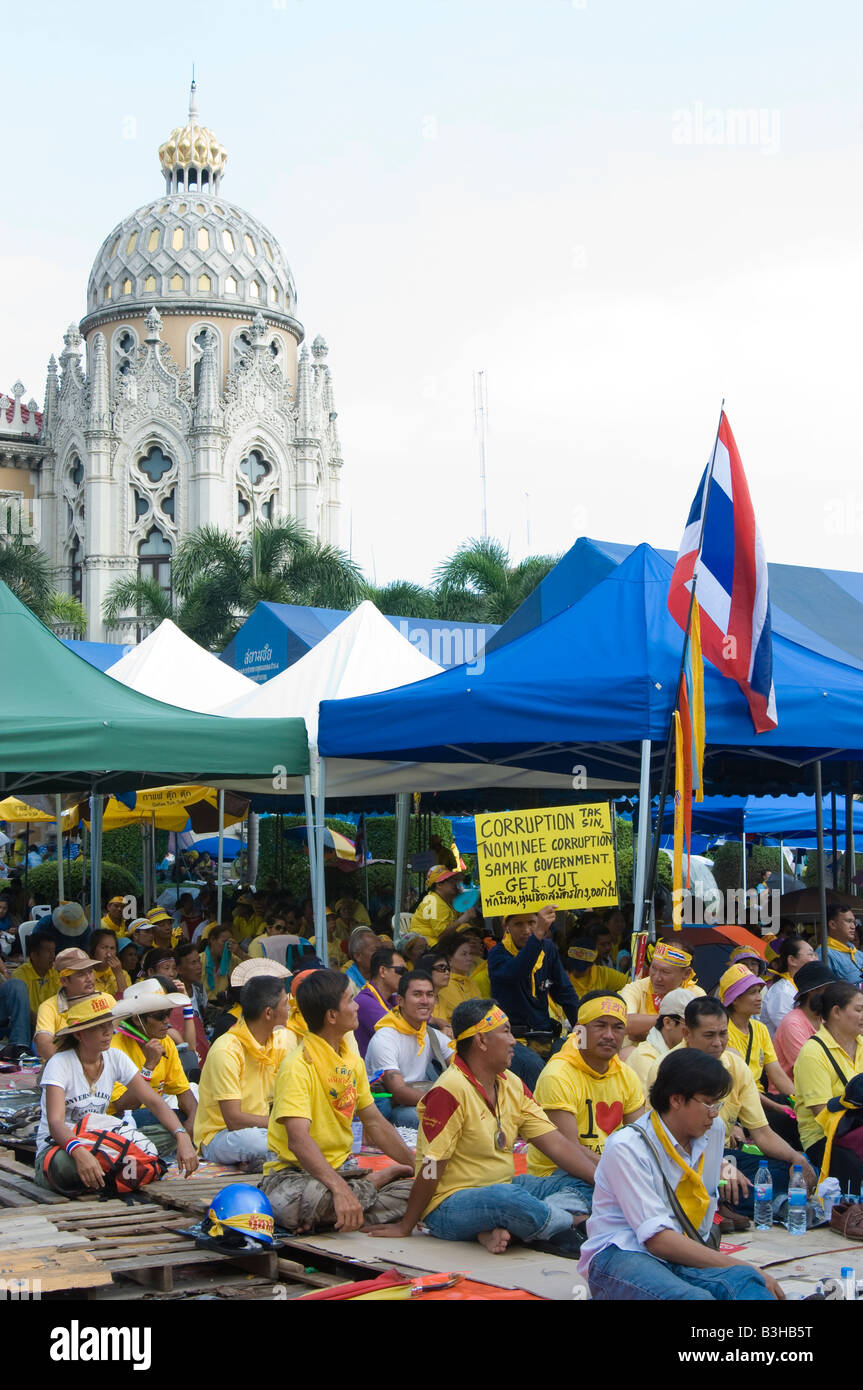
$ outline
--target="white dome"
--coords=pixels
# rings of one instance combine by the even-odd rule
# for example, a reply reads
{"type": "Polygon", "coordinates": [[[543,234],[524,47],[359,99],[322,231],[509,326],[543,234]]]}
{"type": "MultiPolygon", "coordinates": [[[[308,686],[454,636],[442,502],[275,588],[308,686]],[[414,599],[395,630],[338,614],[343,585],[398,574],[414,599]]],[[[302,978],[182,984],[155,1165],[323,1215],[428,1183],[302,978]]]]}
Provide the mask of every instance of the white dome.
{"type": "MultiPolygon", "coordinates": [[[[161,310],[186,312],[243,310],[262,311],[271,319],[291,320],[296,331],[296,287],[279,242],[265,226],[242,209],[213,194],[192,193],[166,194],[129,214],[106,238],[93,264],[88,287],[88,320],[105,312],[131,314],[145,311],[154,304],[161,310]]],[[[85,319],[84,332],[93,325],[85,319]]]]}

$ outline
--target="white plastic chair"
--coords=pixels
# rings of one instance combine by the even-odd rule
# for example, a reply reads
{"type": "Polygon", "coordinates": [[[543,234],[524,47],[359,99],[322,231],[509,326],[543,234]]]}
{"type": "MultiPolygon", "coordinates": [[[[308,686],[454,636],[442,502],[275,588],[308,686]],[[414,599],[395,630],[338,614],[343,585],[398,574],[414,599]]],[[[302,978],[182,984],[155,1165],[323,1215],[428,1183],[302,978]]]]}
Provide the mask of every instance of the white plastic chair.
{"type": "Polygon", "coordinates": [[[37,920],[29,920],[20,924],[18,928],[18,937],[22,953],[27,956],[26,941],[27,937],[34,931],[37,925],[37,920]]]}
{"type": "Polygon", "coordinates": [[[33,920],[37,920],[46,915],[50,914],[52,910],[50,904],[44,904],[42,905],[35,905],[32,910],[33,920]]]}

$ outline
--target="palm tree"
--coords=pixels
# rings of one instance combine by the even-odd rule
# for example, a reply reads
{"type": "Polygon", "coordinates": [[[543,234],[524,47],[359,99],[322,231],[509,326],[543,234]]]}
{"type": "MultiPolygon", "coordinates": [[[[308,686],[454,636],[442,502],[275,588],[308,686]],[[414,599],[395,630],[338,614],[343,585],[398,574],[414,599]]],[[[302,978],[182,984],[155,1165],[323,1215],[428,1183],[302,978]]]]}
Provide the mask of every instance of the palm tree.
{"type": "Polygon", "coordinates": [[[395,581],[382,587],[367,584],[363,585],[362,597],[374,603],[380,612],[388,616],[421,619],[433,619],[439,617],[437,598],[434,591],[408,581],[395,581]]]}
{"type": "Polygon", "coordinates": [[[41,549],[21,536],[14,536],[0,541],[0,579],[47,627],[70,629],[77,638],[84,635],[87,623],[86,611],[78,600],[54,587],[49,559],[41,549]]]}
{"type": "Polygon", "coordinates": [[[153,581],[129,577],[117,580],[108,592],[103,612],[106,623],[115,624],[124,613],[134,612],[150,627],[170,616],[196,642],[212,650],[222,649],[260,601],[350,609],[363,596],[360,568],[338,548],[319,542],[291,517],[258,525],[247,542],[213,526],[200,527],[181,541],[172,566],[174,601],[153,581]]]}
{"type": "Polygon", "coordinates": [[[436,594],[440,617],[446,619],[500,624],[506,621],[556,564],[559,556],[530,556],[513,566],[506,546],[493,539],[470,539],[435,571],[436,594]]]}

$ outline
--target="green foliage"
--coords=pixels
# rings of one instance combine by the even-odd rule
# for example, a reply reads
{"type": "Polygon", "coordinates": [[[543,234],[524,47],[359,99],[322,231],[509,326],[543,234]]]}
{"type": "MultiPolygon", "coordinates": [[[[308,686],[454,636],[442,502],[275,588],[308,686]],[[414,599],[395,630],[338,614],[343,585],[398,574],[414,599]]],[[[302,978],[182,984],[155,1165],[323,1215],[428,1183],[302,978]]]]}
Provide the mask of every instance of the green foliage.
{"type": "MultiPolygon", "coordinates": [[[[817,852],[813,850],[807,857],[807,861],[802,873],[802,877],[807,887],[817,887],[819,883],[817,852]]],[[[844,874],[845,856],[843,852],[837,852],[835,881],[840,891],[844,891],[844,874]]],[[[825,846],[826,870],[826,884],[827,888],[833,889],[834,879],[832,861],[832,849],[828,848],[829,838],[825,846]]]]}
{"type": "MultiPolygon", "coordinates": [[[[634,839],[632,822],[617,817],[616,822],[618,880],[618,900],[622,904],[633,900],[634,839]]],[[[670,889],[672,884],[672,873],[670,861],[666,855],[659,854],[657,866],[657,881],[670,889]]]]}
{"type": "MultiPolygon", "coordinates": [[[[716,846],[711,852],[715,880],[720,891],[742,889],[742,842],[728,842],[723,845],[716,846]]],[[[748,845],[747,868],[747,887],[754,889],[765,873],[772,870],[778,873],[780,869],[780,851],[777,846],[748,845]]]]}
{"type": "MultiPolygon", "coordinates": [[[[281,871],[277,873],[276,836],[279,821],[275,816],[260,821],[258,886],[265,889],[272,878],[291,896],[302,898],[310,895],[309,865],[304,843],[286,840],[280,857],[281,871]]],[[[395,817],[367,817],[365,824],[368,848],[373,858],[395,859],[395,817]]],[[[346,887],[351,887],[359,899],[363,898],[365,889],[365,873],[361,869],[348,874],[334,868],[326,868],[326,901],[331,902],[338,898],[346,887]]],[[[394,863],[369,866],[368,873],[370,895],[393,893],[395,873],[394,863]]],[[[448,846],[452,839],[452,822],[445,817],[433,816],[431,820],[431,833],[448,846]]],[[[335,817],[327,817],[324,824],[355,841],[356,826],[335,817]]],[[[419,849],[419,824],[413,815],[410,819],[408,838],[408,855],[419,849]]],[[[306,824],[303,815],[285,815],[283,819],[284,828],[306,824]]]]}
{"type": "MultiPolygon", "coordinates": [[[[102,870],[102,892],[108,896],[123,895],[141,896],[142,888],[139,880],[122,865],[103,859],[102,870]]],[[[58,898],[57,861],[42,864],[30,870],[28,876],[28,888],[41,901],[54,901],[58,898]]],[[[84,861],[79,858],[64,866],[64,893],[67,898],[80,898],[83,874],[86,868],[88,886],[90,879],[90,860],[84,861]]]]}
{"type": "Polygon", "coordinates": [[[0,578],[25,605],[47,626],[72,628],[76,637],[81,637],[86,629],[87,619],[86,613],[79,601],[57,590],[53,585],[51,564],[45,552],[22,536],[17,535],[4,539],[0,538],[0,578]]]}

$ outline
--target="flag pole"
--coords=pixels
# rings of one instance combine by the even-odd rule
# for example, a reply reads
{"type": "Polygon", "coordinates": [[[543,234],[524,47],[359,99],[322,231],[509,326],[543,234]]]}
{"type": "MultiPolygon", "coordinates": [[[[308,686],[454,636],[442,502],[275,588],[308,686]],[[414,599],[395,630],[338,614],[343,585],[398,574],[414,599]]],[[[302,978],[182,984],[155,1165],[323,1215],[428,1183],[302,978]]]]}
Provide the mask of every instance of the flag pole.
{"type": "Polygon", "coordinates": [[[680,685],[684,675],[696,589],[698,562],[702,551],[710,494],[712,487],[719,436],[725,401],[723,397],[705,489],[699,538],[693,568],[692,584],[677,681],[674,690],[674,704],[670,715],[660,783],[658,812],[648,868],[645,878],[643,898],[639,906],[636,930],[643,930],[651,921],[650,907],[654,896],[663,821],[670,780],[671,762],[675,739],[675,718],[680,702],[680,685]]]}

